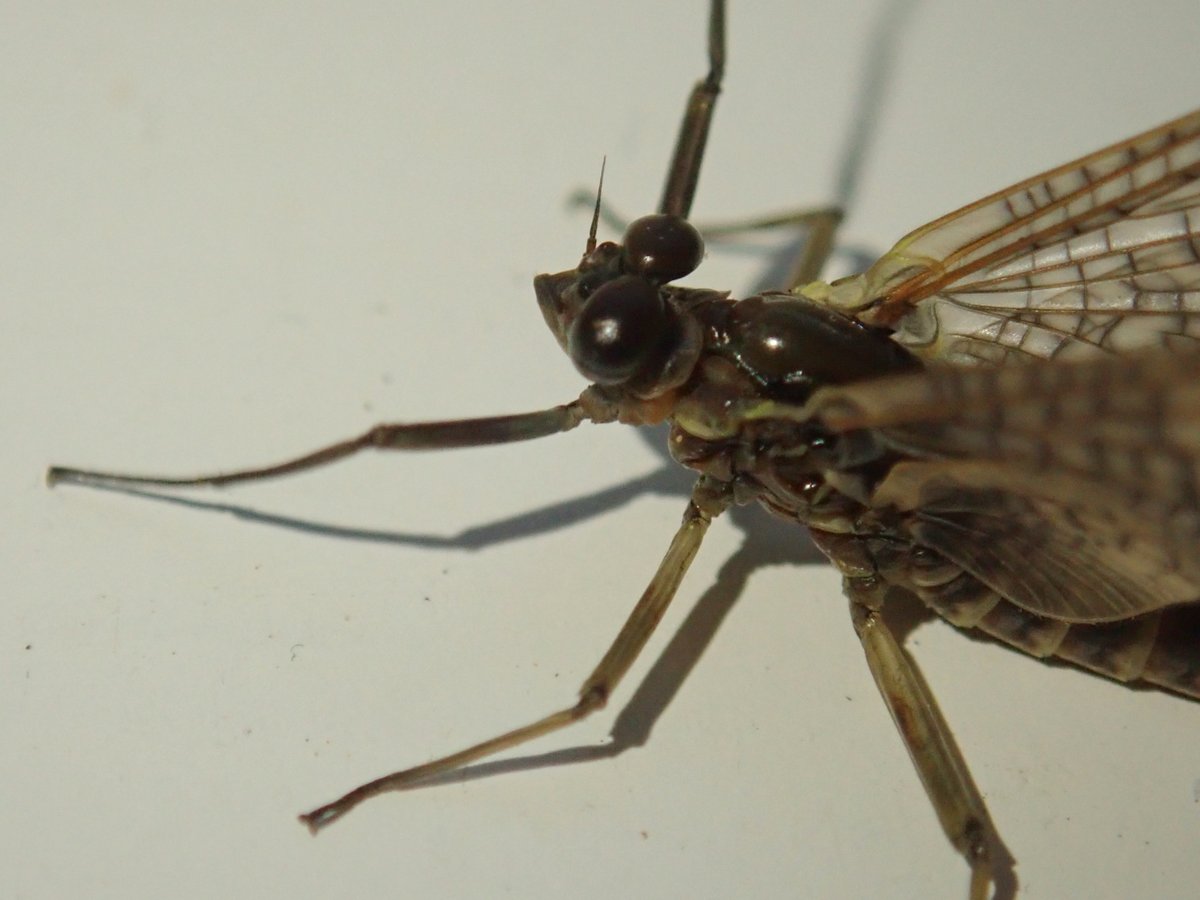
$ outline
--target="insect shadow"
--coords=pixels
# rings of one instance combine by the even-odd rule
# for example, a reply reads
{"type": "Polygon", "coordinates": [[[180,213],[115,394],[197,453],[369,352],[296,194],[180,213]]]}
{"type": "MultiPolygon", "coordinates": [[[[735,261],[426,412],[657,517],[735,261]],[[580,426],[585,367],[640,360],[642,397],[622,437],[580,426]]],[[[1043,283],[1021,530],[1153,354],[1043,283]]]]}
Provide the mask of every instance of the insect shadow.
{"type": "MultiPolygon", "coordinates": [[[[652,730],[699,661],[757,569],[825,561],[813,544],[797,538],[795,524],[772,520],[758,506],[734,508],[727,517],[742,533],[741,545],[721,566],[714,583],[705,591],[615,719],[607,742],[467,766],[413,783],[408,788],[466,781],[500,774],[614,757],[646,743],[652,730]]],[[[654,472],[593,493],[467,529],[449,537],[416,532],[361,529],[263,512],[238,504],[168,495],[141,488],[96,482],[93,486],[187,507],[229,514],[239,519],[320,536],[437,549],[476,550],[553,531],[609,513],[644,495],[691,497],[692,477],[666,458],[663,429],[650,429],[642,434],[664,461],[654,472]]],[[[833,193],[834,204],[843,211],[851,206],[903,29],[918,0],[892,0],[884,9],[870,36],[854,117],[844,147],[833,193]]],[[[792,283],[787,274],[799,258],[808,234],[802,231],[774,251],[754,293],[792,283]]],[[[995,898],[1015,897],[1016,883],[1012,858],[992,828],[987,836],[995,898]]],[[[933,616],[916,603],[888,605],[888,630],[902,642],[917,624],[933,616]]],[[[874,252],[841,250],[837,254],[852,272],[864,269],[878,255],[874,252]]]]}
{"type": "MultiPolygon", "coordinates": [[[[703,654],[755,571],[777,565],[825,564],[825,557],[789,523],[773,518],[756,505],[732,508],[725,516],[742,534],[741,546],[722,564],[715,581],[702,595],[617,716],[606,744],[567,748],[547,753],[476,764],[421,781],[412,788],[472,780],[504,773],[613,757],[646,743],[653,728],[703,654]]],[[[193,509],[227,514],[239,520],[324,537],[434,549],[473,551],[545,534],[606,515],[646,495],[686,499],[690,496],[695,476],[671,460],[666,451],[666,425],[637,430],[663,462],[653,472],[598,491],[465,529],[454,535],[358,528],[261,511],[242,504],[180,496],[143,488],[97,483],[96,488],[193,509]]],[[[867,43],[860,90],[835,182],[834,204],[844,210],[851,204],[874,130],[903,27],[920,0],[894,0],[883,9],[867,43]]],[[[773,247],[751,246],[736,238],[720,238],[709,241],[717,252],[751,252],[768,260],[750,293],[777,289],[804,247],[808,232],[801,227],[773,247]]],[[[920,606],[896,604],[899,613],[889,621],[900,637],[933,615],[920,606]]],[[[833,258],[851,271],[860,271],[879,255],[876,248],[838,247],[833,258]]]]}
{"type": "MultiPolygon", "coordinates": [[[[407,789],[467,781],[501,774],[611,758],[647,743],[651,732],[699,661],[756,570],[778,565],[825,564],[825,558],[813,544],[798,535],[796,525],[772,518],[757,505],[731,508],[725,517],[743,534],[740,546],[725,562],[614,720],[607,742],[476,764],[421,780],[407,789]]],[[[646,495],[685,498],[691,496],[694,476],[668,458],[665,426],[638,430],[663,462],[652,472],[599,491],[465,529],[454,535],[356,528],[256,510],[241,504],[185,497],[147,489],[96,482],[93,487],[198,510],[228,514],[240,520],[318,536],[432,549],[477,550],[545,534],[608,514],[646,495]]],[[[844,210],[851,206],[904,27],[920,0],[892,0],[883,10],[866,45],[865,63],[855,113],[844,146],[834,191],[834,205],[844,210]]],[[[751,293],[767,292],[789,282],[787,275],[807,242],[807,232],[803,228],[767,252],[768,261],[751,293]]],[[[918,624],[935,617],[923,604],[891,601],[886,611],[890,630],[902,641],[918,624]]],[[[990,837],[997,900],[1014,897],[1017,885],[1011,856],[993,833],[990,837]]],[[[864,270],[879,254],[870,248],[839,247],[833,257],[850,271],[864,270]]],[[[746,250],[745,244],[725,238],[709,241],[715,249],[746,250]]]]}

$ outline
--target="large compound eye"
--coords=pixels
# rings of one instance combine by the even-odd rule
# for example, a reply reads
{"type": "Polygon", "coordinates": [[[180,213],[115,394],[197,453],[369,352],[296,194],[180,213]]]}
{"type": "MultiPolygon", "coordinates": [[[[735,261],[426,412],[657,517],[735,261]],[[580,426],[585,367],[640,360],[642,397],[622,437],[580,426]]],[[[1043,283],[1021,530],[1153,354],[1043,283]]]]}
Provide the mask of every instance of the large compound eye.
{"type": "Polygon", "coordinates": [[[623,239],[626,269],[657,283],[665,283],[689,274],[699,265],[704,253],[703,241],[699,233],[689,222],[678,216],[659,214],[639,218],[630,224],[623,239]]]}
{"type": "Polygon", "coordinates": [[[577,318],[571,323],[568,334],[568,353],[579,371],[587,378],[599,384],[615,384],[625,381],[635,374],[658,350],[667,327],[667,315],[663,301],[655,287],[644,279],[634,276],[622,276],[599,287],[586,302],[577,318]]]}

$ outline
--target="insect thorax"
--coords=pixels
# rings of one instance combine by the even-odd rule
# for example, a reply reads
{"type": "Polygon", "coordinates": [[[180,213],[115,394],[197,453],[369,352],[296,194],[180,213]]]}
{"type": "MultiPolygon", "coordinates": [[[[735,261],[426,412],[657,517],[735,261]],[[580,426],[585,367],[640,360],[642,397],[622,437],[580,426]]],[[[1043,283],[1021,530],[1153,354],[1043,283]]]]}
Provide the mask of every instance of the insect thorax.
{"type": "Polygon", "coordinates": [[[867,503],[878,480],[889,469],[896,456],[870,434],[834,435],[815,422],[748,417],[744,413],[765,401],[801,406],[818,387],[887,373],[908,371],[920,365],[881,331],[868,328],[807,300],[783,294],[736,301],[723,299],[709,301],[689,311],[703,324],[704,348],[688,382],[678,391],[671,412],[670,453],[680,464],[732,485],[739,502],[758,502],[777,515],[825,531],[844,534],[860,532],[862,517],[873,518],[867,503]]]}

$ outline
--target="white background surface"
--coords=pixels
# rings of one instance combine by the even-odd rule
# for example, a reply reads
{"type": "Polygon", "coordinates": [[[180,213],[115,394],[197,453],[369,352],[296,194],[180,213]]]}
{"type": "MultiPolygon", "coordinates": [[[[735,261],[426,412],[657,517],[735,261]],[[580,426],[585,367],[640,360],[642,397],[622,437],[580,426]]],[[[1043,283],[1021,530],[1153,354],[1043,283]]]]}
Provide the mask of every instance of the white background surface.
{"type": "MultiPolygon", "coordinates": [[[[745,512],[717,525],[659,634],[606,713],[528,748],[532,754],[599,743],[689,609],[729,559],[752,570],[744,587],[730,574],[718,598],[741,598],[643,748],[610,760],[509,774],[374,800],[314,841],[292,817],[363,780],[479,740],[569,703],[649,577],[678,520],[687,480],[670,475],[658,450],[626,428],[591,428],[523,447],[352,461],[316,474],[195,497],[196,507],[41,483],[47,462],[179,473],[268,462],[388,419],[461,416],[540,408],[575,396],[581,383],[544,329],[529,283],[533,273],[574,265],[587,222],[562,201],[608,157],[608,197],[635,214],[654,206],[686,91],[703,70],[702,2],[391,4],[7,4],[0,36],[0,337],[4,532],[0,608],[0,864],[6,897],[960,897],[966,869],[945,843],[860,657],[834,573],[813,559],[802,535],[745,512]],[[578,515],[555,508],[584,496],[578,515]]],[[[1193,2],[972,4],[927,0],[895,38],[898,56],[843,241],[878,254],[908,229],[999,187],[1196,107],[1200,21],[1193,2]]],[[[1037,663],[931,623],[910,640],[1013,853],[1024,897],[1193,897],[1200,874],[1200,708],[1037,663]]],[[[829,200],[862,77],[875,2],[733,3],[729,73],[694,214],[703,220],[829,200]]],[[[762,259],[714,254],[690,283],[749,290],[762,259]]]]}

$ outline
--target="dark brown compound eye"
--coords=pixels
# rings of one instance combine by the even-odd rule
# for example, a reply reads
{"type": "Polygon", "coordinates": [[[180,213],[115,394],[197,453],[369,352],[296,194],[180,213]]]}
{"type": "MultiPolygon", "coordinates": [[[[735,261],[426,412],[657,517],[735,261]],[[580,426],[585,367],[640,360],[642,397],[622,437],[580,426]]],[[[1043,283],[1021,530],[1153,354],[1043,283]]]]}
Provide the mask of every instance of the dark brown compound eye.
{"type": "Polygon", "coordinates": [[[660,284],[685,276],[695,270],[703,257],[704,247],[700,234],[688,221],[678,216],[657,214],[639,218],[630,224],[624,236],[624,257],[627,270],[660,284]]]}
{"type": "Polygon", "coordinates": [[[596,289],[570,326],[568,334],[568,353],[579,371],[587,378],[598,384],[616,384],[627,380],[639,371],[661,348],[668,325],[668,318],[664,303],[656,287],[643,278],[626,275],[613,280],[596,289]]]}

